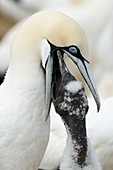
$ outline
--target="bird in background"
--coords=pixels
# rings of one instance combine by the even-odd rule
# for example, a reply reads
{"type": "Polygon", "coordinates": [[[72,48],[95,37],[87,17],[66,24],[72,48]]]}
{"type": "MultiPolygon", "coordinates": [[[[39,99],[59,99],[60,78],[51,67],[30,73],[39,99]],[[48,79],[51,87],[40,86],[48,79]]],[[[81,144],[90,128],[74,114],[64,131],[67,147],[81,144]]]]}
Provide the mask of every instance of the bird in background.
{"type": "Polygon", "coordinates": [[[52,84],[54,84],[53,79],[57,74],[53,74],[53,64],[56,57],[56,50],[62,50],[77,66],[82,75],[91,91],[97,105],[97,111],[100,107],[100,101],[97,90],[90,72],[88,66],[88,62],[85,57],[88,55],[88,46],[87,39],[84,32],[78,24],[70,17],[62,13],[53,11],[44,11],[35,14],[28,19],[21,27],[17,33],[13,41],[11,48],[11,53],[10,64],[7,71],[4,81],[0,87],[0,146],[0,168],[3,170],[23,170],[37,170],[39,167],[42,159],[46,150],[48,144],[50,129],[50,117],[49,113],[50,109],[51,101],[52,84]]]}

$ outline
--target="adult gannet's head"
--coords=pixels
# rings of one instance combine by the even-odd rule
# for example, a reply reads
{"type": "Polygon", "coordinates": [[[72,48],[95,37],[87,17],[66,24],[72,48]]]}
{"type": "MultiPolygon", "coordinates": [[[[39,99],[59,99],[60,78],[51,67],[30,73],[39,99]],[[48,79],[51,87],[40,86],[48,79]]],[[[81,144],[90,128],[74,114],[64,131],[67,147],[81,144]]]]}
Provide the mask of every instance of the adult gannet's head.
{"type": "Polygon", "coordinates": [[[36,62],[45,70],[46,74],[46,104],[49,105],[51,98],[52,79],[53,73],[53,66],[54,60],[57,56],[57,52],[59,49],[63,55],[66,54],[77,66],[82,75],[89,87],[96,101],[98,110],[99,110],[100,106],[100,102],[98,94],[94,83],[91,76],[90,72],[88,68],[88,61],[85,59],[88,54],[88,44],[87,39],[83,31],[79,25],[70,17],[62,13],[54,11],[42,11],[32,16],[27,20],[18,33],[14,41],[12,48],[12,56],[16,56],[16,62],[18,58],[18,62],[27,58],[27,61],[30,56],[34,57],[36,62]],[[21,56],[24,56],[24,58],[18,57],[17,49],[20,49],[21,56]]]}

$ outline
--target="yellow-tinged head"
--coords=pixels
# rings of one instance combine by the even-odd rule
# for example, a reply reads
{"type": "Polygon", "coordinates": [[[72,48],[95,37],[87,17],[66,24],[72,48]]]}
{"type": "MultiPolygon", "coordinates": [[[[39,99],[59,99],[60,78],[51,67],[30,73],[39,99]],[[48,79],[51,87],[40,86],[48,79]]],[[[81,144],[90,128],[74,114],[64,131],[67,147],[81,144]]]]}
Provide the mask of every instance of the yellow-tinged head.
{"type": "MultiPolygon", "coordinates": [[[[23,25],[19,31],[17,35],[13,44],[14,48],[13,49],[19,46],[22,51],[23,48],[25,53],[25,47],[29,48],[29,52],[34,45],[34,47],[40,43],[42,39],[47,39],[57,46],[64,46],[75,45],[79,47],[83,55],[86,56],[88,55],[88,44],[87,39],[83,31],[77,22],[76,22],[70,17],[60,12],[54,11],[43,11],[38,13],[37,13],[30,17],[23,25]]],[[[39,50],[38,48],[37,51],[39,50]]]]}

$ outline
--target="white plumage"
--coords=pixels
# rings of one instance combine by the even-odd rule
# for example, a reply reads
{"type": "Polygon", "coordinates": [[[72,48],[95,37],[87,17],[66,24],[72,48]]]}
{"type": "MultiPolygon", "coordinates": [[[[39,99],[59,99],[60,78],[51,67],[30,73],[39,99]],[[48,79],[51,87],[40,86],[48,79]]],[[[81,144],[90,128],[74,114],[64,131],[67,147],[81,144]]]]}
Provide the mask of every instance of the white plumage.
{"type": "Polygon", "coordinates": [[[81,55],[87,56],[88,48],[87,39],[83,31],[77,23],[71,18],[59,12],[46,12],[48,11],[38,13],[29,18],[18,31],[13,41],[11,49],[11,53],[10,64],[8,70],[6,74],[5,79],[0,88],[0,168],[3,170],[37,170],[40,164],[47,146],[49,138],[50,120],[49,116],[47,118],[51,96],[52,70],[52,60],[55,60],[54,54],[57,49],[63,50],[76,64],[81,72],[91,90],[97,104],[98,110],[100,106],[99,98],[97,93],[96,88],[91,78],[87,65],[87,61],[81,55]],[[71,49],[71,45],[75,48],[80,48],[79,52],[80,58],[76,56],[76,53],[70,52],[67,50],[71,49]],[[47,53],[42,53],[45,48],[47,53]]]}

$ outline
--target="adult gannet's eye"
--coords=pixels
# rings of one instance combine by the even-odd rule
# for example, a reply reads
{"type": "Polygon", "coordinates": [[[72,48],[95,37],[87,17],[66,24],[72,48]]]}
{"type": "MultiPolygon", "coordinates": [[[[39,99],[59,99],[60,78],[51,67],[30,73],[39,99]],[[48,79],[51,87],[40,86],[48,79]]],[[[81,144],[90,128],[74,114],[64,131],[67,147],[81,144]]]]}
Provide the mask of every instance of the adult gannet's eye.
{"type": "Polygon", "coordinates": [[[71,46],[70,48],[69,46],[69,52],[73,54],[77,54],[78,51],[76,47],[75,46],[71,46]]]}

